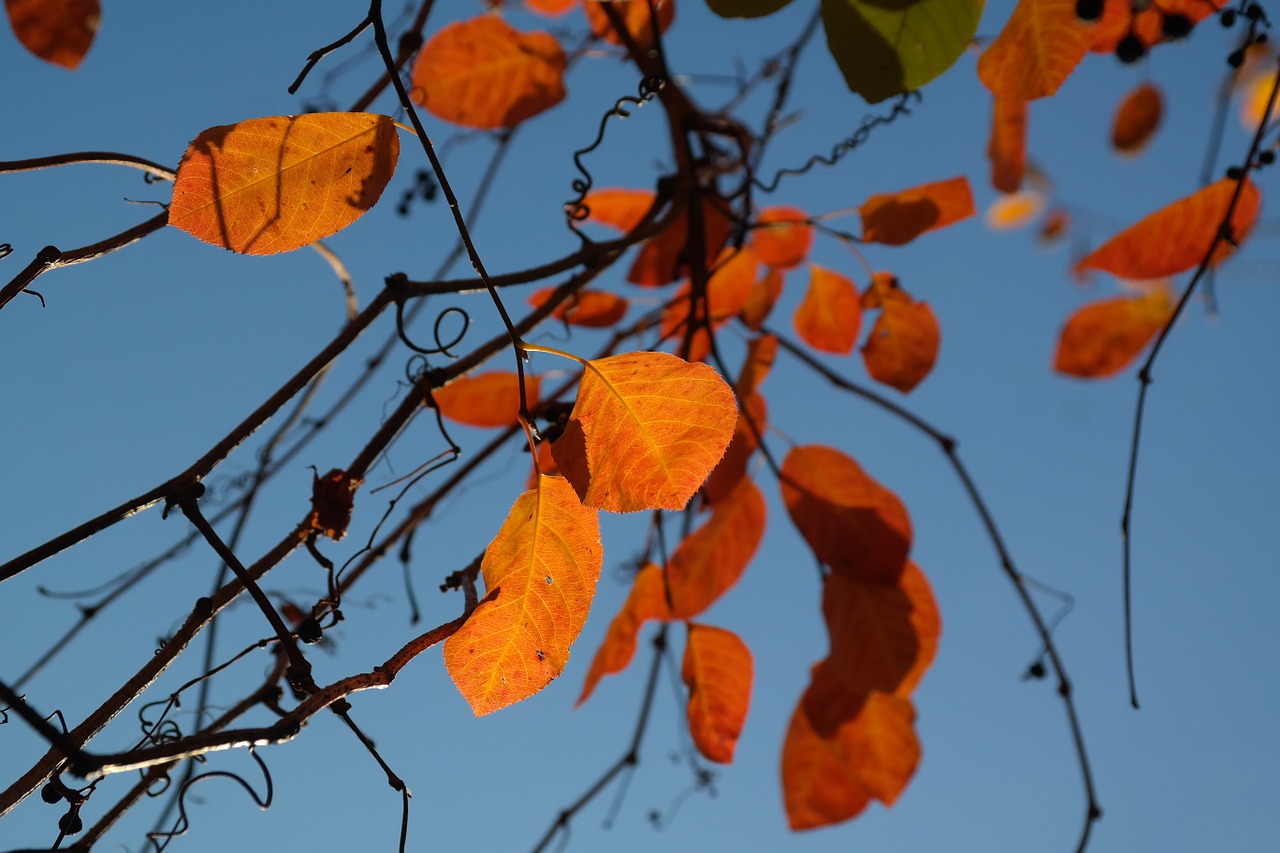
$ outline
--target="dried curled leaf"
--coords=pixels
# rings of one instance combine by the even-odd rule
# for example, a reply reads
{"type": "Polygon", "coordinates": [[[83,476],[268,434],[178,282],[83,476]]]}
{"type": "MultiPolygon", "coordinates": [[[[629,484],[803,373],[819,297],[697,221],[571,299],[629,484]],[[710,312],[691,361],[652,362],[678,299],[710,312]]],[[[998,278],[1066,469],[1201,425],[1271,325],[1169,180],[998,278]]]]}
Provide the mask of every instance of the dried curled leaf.
{"type": "Polygon", "coordinates": [[[556,463],[586,505],[615,512],[683,508],[724,453],[732,436],[738,413],[732,390],[713,368],[663,353],[641,351],[587,362],[569,423],[552,448],[556,463]]]}
{"type": "Polygon", "coordinates": [[[363,482],[361,478],[353,478],[340,469],[333,469],[322,477],[317,475],[313,480],[312,511],[308,521],[308,528],[337,542],[344,537],[352,517],[354,494],[363,482]]]}
{"type": "Polygon", "coordinates": [[[243,254],[264,255],[296,250],[349,226],[377,202],[396,167],[400,144],[390,117],[365,113],[316,113],[294,116],[259,118],[205,130],[189,145],[176,173],[168,223],[206,242],[243,254]]]}
{"type": "Polygon", "coordinates": [[[481,568],[487,594],[463,626],[444,643],[444,661],[453,680],[478,717],[534,695],[564,670],[571,646],[582,629],[595,592],[603,557],[597,513],[583,505],[563,478],[539,476],[537,487],[519,496],[497,536],[486,549],[481,568]]]}
{"type": "Polygon", "coordinates": [[[723,629],[705,625],[690,624],[682,669],[682,677],[689,690],[687,718],[693,742],[703,756],[719,763],[731,763],[735,747],[745,722],[750,703],[752,683],[752,657],[746,645],[736,634],[723,629]]]}
{"type": "Polygon", "coordinates": [[[412,74],[414,100],[439,118],[468,127],[490,130],[513,127],[561,102],[565,97],[564,74],[567,62],[563,49],[553,36],[544,32],[521,33],[494,15],[487,14],[445,26],[419,52],[412,74]]]}
{"type": "Polygon", "coordinates": [[[99,0],[5,0],[6,10],[15,35],[21,44],[34,55],[51,63],[73,70],[77,68],[89,50],[99,25],[101,12],[99,0]]]}

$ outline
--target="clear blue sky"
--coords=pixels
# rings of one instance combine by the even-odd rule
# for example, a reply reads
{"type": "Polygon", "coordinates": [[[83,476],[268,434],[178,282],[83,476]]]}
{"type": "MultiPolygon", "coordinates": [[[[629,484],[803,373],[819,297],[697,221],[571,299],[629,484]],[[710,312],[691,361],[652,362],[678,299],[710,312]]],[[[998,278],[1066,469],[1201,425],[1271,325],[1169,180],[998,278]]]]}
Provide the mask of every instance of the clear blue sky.
{"type": "MultiPolygon", "coordinates": [[[[1217,316],[1193,303],[1157,365],[1144,439],[1135,524],[1135,613],[1141,712],[1128,708],[1122,653],[1119,521],[1136,380],[1083,383],[1050,373],[1056,332],[1073,309],[1117,290],[1104,276],[1090,289],[1070,280],[1071,249],[1040,250],[1029,233],[991,234],[977,218],[900,248],[870,247],[865,257],[933,305],[944,331],[939,366],[905,403],[954,436],[1022,571],[1076,597],[1056,636],[1074,684],[1103,812],[1091,851],[1269,850],[1280,833],[1280,693],[1276,686],[1280,453],[1275,440],[1280,265],[1268,206],[1275,176],[1262,173],[1263,225],[1217,280],[1217,316]]],[[[574,820],[569,850],[1058,851],[1073,847],[1085,804],[1063,712],[1051,683],[1020,680],[1039,645],[944,457],[922,436],[782,360],[765,387],[775,426],[796,442],[838,445],[905,500],[917,535],[912,555],[931,579],[945,626],[938,658],[914,697],[925,755],[914,780],[893,810],[874,805],[849,825],[794,836],[786,828],[777,773],[783,733],[813,664],[827,653],[812,557],[787,521],[767,470],[759,475],[772,511],[768,537],[742,582],[702,619],[740,633],[756,657],[755,697],[734,765],[717,769],[714,798],[694,792],[655,834],[648,813],[670,813],[693,782],[672,673],[665,673],[640,764],[606,833],[612,791],[574,820]]],[[[331,338],[343,318],[339,285],[310,251],[263,259],[235,257],[170,229],[101,261],[54,273],[37,284],[49,307],[23,296],[0,312],[0,562],[183,470],[331,338]]],[[[203,128],[321,105],[323,75],[333,72],[329,107],[349,103],[377,72],[364,40],[321,66],[296,98],[285,91],[311,50],[346,33],[363,11],[359,2],[173,4],[104,0],[102,31],[76,74],[34,60],[0,27],[0,160],[82,150],[119,150],[172,165],[203,128]]],[[[477,722],[432,651],[413,663],[390,690],[355,697],[354,715],[414,791],[410,850],[523,850],[627,746],[648,655],[573,711],[587,665],[627,591],[621,567],[637,549],[644,521],[620,517],[605,524],[606,563],[593,612],[564,675],[536,698],[477,722]]],[[[1032,105],[1030,153],[1095,240],[1196,188],[1231,34],[1211,22],[1133,68],[1092,56],[1053,100],[1032,105]],[[1166,125],[1140,159],[1122,160],[1107,149],[1109,117],[1123,93],[1147,78],[1167,93],[1166,125]]],[[[225,780],[196,787],[192,834],[171,850],[394,850],[400,805],[375,765],[330,715],[320,715],[294,743],[266,750],[277,801],[265,814],[225,780]]],[[[569,102],[523,127],[474,235],[491,271],[513,270],[574,248],[558,214],[574,174],[568,149],[591,141],[601,112],[636,85],[630,68],[603,56],[583,63],[568,76],[569,102]]],[[[970,54],[931,86],[911,120],[882,130],[840,165],[786,183],[775,199],[816,213],[853,207],[871,194],[966,174],[985,208],[989,103],[970,54]]],[[[142,663],[211,583],[218,561],[199,548],[128,595],[25,690],[34,704],[76,723],[142,663]]],[[[168,191],[130,170],[87,166],[0,177],[0,239],[16,249],[0,268],[5,281],[43,245],[82,246],[151,216],[168,191]]],[[[92,587],[164,549],[187,529],[154,509],[6,583],[0,596],[0,676],[12,682],[77,616],[72,604],[34,594],[92,587]]],[[[417,535],[413,570],[428,625],[451,619],[460,605],[434,586],[485,547],[522,486],[527,456],[509,451],[417,535]]],[[[366,304],[390,271],[426,278],[453,244],[454,230],[440,203],[399,219],[392,208],[423,163],[409,144],[380,207],[333,240],[366,304]]],[[[802,28],[807,2],[760,23],[715,20],[698,0],[681,0],[667,55],[704,104],[727,100],[734,55],[750,70],[802,28]]],[[[345,464],[403,392],[402,351],[326,435],[268,489],[240,551],[252,560],[302,514],[312,473],[345,464]]],[[[321,683],[376,665],[412,635],[397,563],[388,560],[345,602],[334,655],[313,654],[321,683]]],[[[845,90],[820,41],[805,54],[795,88],[796,123],[779,137],[765,168],[797,164],[848,136],[869,108],[845,90]]],[[[653,106],[610,128],[608,145],[589,160],[599,186],[651,186],[664,117],[653,106]]],[[[51,844],[57,811],[35,797],[0,823],[0,849],[51,844]]],[[[441,449],[425,420],[398,441],[370,485],[395,479],[441,449]]],[[[446,165],[465,207],[494,146],[474,136],[448,148],[446,165]]],[[[7,785],[45,749],[19,722],[0,727],[0,774],[7,785]]],[[[323,589],[318,568],[301,555],[270,574],[267,590],[309,602],[323,589]]],[[[341,360],[324,394],[333,399],[390,330],[388,316],[341,360]]],[[[228,615],[223,656],[265,635],[260,616],[244,602],[228,615]]],[[[362,497],[352,537],[327,551],[341,559],[365,539],[389,492],[362,497]]],[[[152,813],[140,807],[103,846],[139,850],[152,813]]],[[[817,241],[813,260],[864,280],[859,263],[834,241],[817,241]]],[[[215,497],[254,465],[252,443],[209,478],[215,497]]],[[[258,678],[266,659],[250,659],[213,696],[220,705],[258,678]]],[[[481,342],[498,327],[486,297],[465,302],[476,321],[467,342],[481,342]]],[[[119,749],[137,733],[133,707],[92,746],[119,749]]],[[[1242,157],[1248,141],[1233,116],[1218,171],[1242,157]]],[[[192,653],[147,696],[160,699],[197,670],[192,653]]],[[[89,823],[133,777],[106,784],[84,810],[89,823]]],[[[991,3],[979,34],[994,37],[1013,3],[991,3]]],[[[242,752],[210,760],[261,785],[242,752]]],[[[804,286],[794,273],[775,322],[784,326],[804,286]]],[[[431,25],[478,12],[479,3],[446,3],[431,25]]],[[[866,378],[857,356],[828,362],[853,378],[866,378]]],[[[547,25],[514,7],[507,18],[523,30],[547,25]]],[[[473,449],[488,436],[458,428],[456,438],[473,449]]],[[[568,346],[589,353],[595,339],[578,333],[568,346]]],[[[427,117],[437,144],[455,131],[427,117]]],[[[581,31],[578,13],[550,26],[581,31]]],[[[536,370],[562,368],[540,355],[536,370]]]]}

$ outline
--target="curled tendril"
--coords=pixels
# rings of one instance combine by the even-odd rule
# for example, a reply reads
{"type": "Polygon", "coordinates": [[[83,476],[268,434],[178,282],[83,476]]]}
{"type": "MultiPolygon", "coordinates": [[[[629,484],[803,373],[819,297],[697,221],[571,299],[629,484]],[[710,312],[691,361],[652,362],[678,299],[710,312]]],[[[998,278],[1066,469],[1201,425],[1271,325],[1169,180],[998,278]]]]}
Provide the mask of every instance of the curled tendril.
{"type": "Polygon", "coordinates": [[[783,177],[803,175],[816,165],[833,166],[846,155],[866,142],[875,128],[892,123],[900,116],[912,114],[911,105],[918,104],[922,99],[918,91],[901,94],[888,114],[883,116],[866,116],[853,134],[836,144],[828,156],[814,155],[800,168],[788,168],[779,170],[767,185],[753,178],[751,184],[767,194],[774,192],[783,177]]]}
{"type": "Polygon", "coordinates": [[[569,226],[586,244],[591,241],[577,229],[577,223],[584,221],[590,214],[590,207],[584,203],[585,197],[594,184],[594,179],[583,163],[583,157],[597,149],[603,142],[608,121],[611,117],[628,118],[631,114],[628,107],[633,105],[638,108],[653,100],[666,84],[661,77],[647,76],[638,83],[638,96],[622,96],[601,118],[596,138],[590,145],[574,151],[573,157],[575,165],[582,177],[573,179],[571,186],[577,196],[563,205],[569,226]]]}
{"type": "Polygon", "coordinates": [[[185,810],[185,800],[188,792],[193,785],[204,780],[218,777],[231,779],[242,787],[260,809],[265,810],[272,804],[274,792],[272,778],[264,762],[251,746],[247,752],[262,772],[266,785],[265,795],[260,797],[251,785],[240,775],[227,771],[213,771],[192,777],[181,788],[178,795],[178,806],[179,814],[172,830],[165,832],[148,832],[147,837],[158,853],[164,850],[172,839],[185,835],[191,826],[185,810]]]}
{"type": "Polygon", "coordinates": [[[404,324],[404,301],[396,301],[396,330],[400,340],[414,352],[424,356],[429,355],[442,354],[454,359],[456,355],[450,350],[464,339],[470,324],[470,317],[465,309],[455,306],[444,309],[436,318],[433,327],[434,348],[425,348],[416,344],[408,337],[404,324]],[[455,337],[447,342],[443,342],[441,335],[442,324],[448,316],[457,314],[462,318],[462,326],[455,337]]]}

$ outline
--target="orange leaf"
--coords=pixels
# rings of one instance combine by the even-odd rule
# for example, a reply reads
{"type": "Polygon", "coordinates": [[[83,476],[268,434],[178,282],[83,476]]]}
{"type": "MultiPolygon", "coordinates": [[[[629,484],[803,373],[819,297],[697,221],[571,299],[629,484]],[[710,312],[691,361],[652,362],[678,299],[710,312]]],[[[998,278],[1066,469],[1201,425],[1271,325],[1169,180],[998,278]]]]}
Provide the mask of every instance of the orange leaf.
{"type": "Polygon", "coordinates": [[[603,189],[586,194],[582,203],[588,210],[586,219],[613,227],[625,233],[634,230],[653,206],[655,196],[653,192],[644,190],[614,189],[603,189]]]}
{"type": "MultiPolygon", "coordinates": [[[[607,328],[619,322],[625,315],[629,307],[628,300],[606,291],[592,290],[582,290],[554,310],[552,316],[570,325],[597,328],[607,328]]],[[[528,303],[534,307],[540,307],[556,289],[549,287],[538,290],[528,298],[528,303]]]]}
{"type": "Polygon", "coordinates": [[[365,113],[319,113],[287,117],[260,118],[204,130],[191,144],[181,160],[174,183],[168,223],[206,242],[249,255],[266,255],[298,249],[347,227],[375,204],[395,170],[400,145],[390,117],[365,113]]]}
{"type": "Polygon", "coordinates": [[[100,22],[101,11],[99,0],[5,0],[6,9],[15,35],[20,43],[35,56],[71,70],[77,68],[90,48],[100,22]]]}
{"type": "Polygon", "coordinates": [[[881,297],[881,314],[877,319],[862,350],[867,370],[872,377],[905,393],[909,392],[932,370],[937,357],[940,341],[940,330],[936,317],[927,303],[914,301],[896,285],[897,279],[890,274],[877,272],[872,279],[889,278],[894,284],[885,288],[893,297],[881,297]]]}
{"type": "MultiPolygon", "coordinates": [[[[1098,269],[1126,279],[1143,280],[1171,276],[1199,265],[1207,255],[1224,220],[1238,182],[1231,179],[1222,179],[1154,213],[1112,238],[1077,264],[1075,270],[1098,269]]],[[[1247,179],[1231,221],[1232,238],[1238,245],[1246,238],[1257,218],[1260,206],[1260,195],[1255,185],[1247,179]]],[[[1215,251],[1213,263],[1221,262],[1233,247],[1223,240],[1215,251]]]]}
{"type": "Polygon", "coordinates": [[[690,624],[682,669],[682,677],[689,690],[688,721],[693,742],[702,755],[712,761],[730,764],[749,709],[752,684],[752,655],[745,644],[735,633],[711,626],[690,624]]]}
{"type": "Polygon", "coordinates": [[[520,495],[496,537],[487,548],[481,566],[487,594],[464,625],[444,643],[444,660],[453,681],[478,717],[534,695],[561,673],[568,659],[569,649],[584,625],[595,590],[603,558],[597,513],[583,506],[568,483],[561,478],[541,476],[537,487],[520,495]]]}
{"type": "Polygon", "coordinates": [[[550,17],[559,17],[570,11],[578,0],[525,0],[525,5],[531,12],[550,17]]]}
{"type": "Polygon", "coordinates": [[[769,316],[782,290],[784,282],[782,273],[774,268],[769,268],[761,279],[757,281],[742,308],[741,315],[742,322],[754,331],[759,331],[769,316]]]}
{"type": "MultiPolygon", "coordinates": [[[[476,427],[508,427],[516,424],[520,406],[519,377],[515,372],[496,371],[464,376],[433,392],[434,401],[443,415],[457,422],[476,427]]],[[[525,387],[527,402],[530,410],[537,404],[539,393],[538,377],[525,374],[525,387]]]]}
{"type": "Polygon", "coordinates": [[[844,572],[867,582],[893,584],[899,583],[912,538],[911,525],[905,508],[899,498],[867,475],[856,462],[836,449],[818,445],[795,447],[784,460],[781,481],[782,496],[792,520],[820,562],[835,572],[844,572]]]}
{"type": "Polygon", "coordinates": [[[1096,52],[1111,53],[1115,51],[1120,41],[1131,32],[1138,37],[1145,47],[1150,48],[1164,41],[1163,24],[1166,17],[1177,15],[1185,18],[1192,26],[1215,12],[1222,4],[1207,3],[1202,0],[1162,0],[1136,11],[1130,0],[1106,0],[1102,15],[1092,28],[1089,37],[1089,49],[1096,52]]]}
{"type": "MultiPolygon", "coordinates": [[[[649,46],[654,40],[652,23],[648,2],[615,2],[613,6],[622,17],[628,32],[641,47],[649,46]]],[[[621,47],[625,43],[611,25],[600,3],[595,0],[584,0],[584,8],[589,26],[594,35],[621,47]]],[[[676,10],[674,0],[656,0],[659,31],[664,34],[673,22],[676,10]]]]}
{"type": "Polygon", "coordinates": [[[744,409],[737,422],[734,434],[724,456],[709,475],[703,489],[704,498],[714,507],[726,500],[746,473],[748,463],[759,444],[756,429],[762,433],[767,427],[767,408],[764,398],[758,393],[743,394],[740,390],[739,397],[744,409]]]}
{"type": "Polygon", "coordinates": [[[758,216],[756,222],[758,227],[752,231],[752,244],[762,263],[778,269],[789,269],[800,265],[808,254],[812,241],[812,227],[806,224],[809,217],[804,211],[794,207],[778,206],[764,209],[758,216]]]}
{"type": "Polygon", "coordinates": [[[489,130],[513,127],[559,103],[565,97],[564,76],[567,56],[555,38],[546,32],[521,33],[491,14],[444,26],[420,51],[412,71],[413,99],[439,118],[469,127],[489,130]]]}
{"type": "Polygon", "coordinates": [[[1100,378],[1110,376],[1124,369],[1141,353],[1172,317],[1174,307],[1167,287],[1156,287],[1145,295],[1136,298],[1124,297],[1096,302],[1079,310],[1069,318],[1060,336],[1054,366],[1058,372],[1084,378],[1100,378]]]}
{"type": "Polygon", "coordinates": [[[734,387],[740,397],[748,397],[753,393],[768,375],[775,361],[778,348],[778,341],[775,335],[764,334],[749,341],[747,355],[734,387]]]}
{"type": "Polygon", "coordinates": [[[846,688],[838,679],[830,675],[825,662],[814,668],[811,683],[793,715],[783,747],[782,772],[785,805],[790,826],[795,830],[822,827],[845,821],[859,814],[874,797],[890,806],[905,788],[920,759],[920,747],[913,728],[915,712],[909,700],[880,693],[860,694],[846,688]]]}
{"type": "Polygon", "coordinates": [[[871,197],[860,207],[863,240],[890,245],[902,245],[929,231],[950,225],[974,215],[975,211],[971,190],[966,177],[958,177],[949,180],[927,184],[892,194],[879,194],[871,197]]]}
{"type": "Polygon", "coordinates": [[[851,353],[857,339],[861,321],[861,309],[856,288],[852,281],[834,272],[812,264],[809,287],[793,318],[794,325],[801,338],[812,347],[821,351],[844,355],[851,353]]]}
{"type": "Polygon", "coordinates": [[[1120,153],[1134,155],[1142,150],[1155,132],[1161,122],[1163,107],[1161,92],[1153,83],[1145,82],[1129,92],[1121,103],[1113,120],[1112,135],[1112,146],[1120,153]]]}
{"type": "Polygon", "coordinates": [[[575,705],[581,705],[591,695],[602,676],[619,673],[628,666],[634,655],[639,629],[649,619],[669,619],[662,569],[653,564],[646,564],[636,576],[624,606],[611,623],[602,644],[592,661],[580,696],[575,705]]]}
{"type": "Polygon", "coordinates": [[[725,499],[712,506],[711,519],[682,541],[671,556],[667,566],[667,579],[673,616],[687,620],[701,613],[736,583],[754,555],[763,536],[766,519],[766,506],[762,495],[751,479],[743,477],[725,499]]]}
{"type": "Polygon", "coordinates": [[[1025,190],[1000,196],[989,206],[984,215],[984,220],[988,227],[996,231],[1010,230],[1023,227],[1031,222],[1043,210],[1045,203],[1045,196],[1039,190],[1025,190]]]}
{"type": "Polygon", "coordinates": [[[978,75],[986,87],[1000,100],[1024,102],[1054,94],[1083,58],[1090,45],[1091,28],[1076,16],[1076,0],[1020,0],[999,36],[985,49],[978,62],[978,75]]]}
{"type": "Polygon", "coordinates": [[[316,475],[313,480],[312,511],[308,521],[308,528],[337,541],[344,537],[352,517],[354,493],[364,481],[359,478],[353,478],[340,469],[333,469],[322,477],[316,475]]]}
{"type": "MultiPolygon", "coordinates": [[[[687,211],[682,211],[664,230],[644,243],[627,275],[627,281],[644,286],[659,286],[676,281],[687,267],[683,254],[689,235],[689,220],[687,211]]],[[[710,266],[719,255],[727,240],[731,230],[731,224],[719,201],[704,197],[702,208],[706,264],[710,266]]]]}
{"type": "MultiPolygon", "coordinates": [[[[748,246],[738,250],[724,248],[719,264],[706,283],[706,315],[711,324],[720,325],[735,316],[744,306],[754,287],[758,262],[755,253],[748,246]]],[[[689,317],[691,297],[691,286],[686,283],[678,292],[664,314],[660,333],[663,339],[678,333],[683,334],[689,317]]]]}
{"type": "Polygon", "coordinates": [[[576,401],[564,434],[553,444],[553,456],[586,505],[616,512],[683,508],[724,453],[732,436],[738,413],[732,391],[712,367],[698,363],[690,363],[668,353],[629,353],[588,362],[576,401]]]}
{"type": "Polygon", "coordinates": [[[940,625],[938,613],[928,582],[915,564],[908,561],[897,586],[865,582],[845,573],[831,573],[824,582],[823,611],[830,636],[831,652],[825,665],[850,689],[857,692],[878,691],[903,697],[909,696],[936,654],[940,625]]]}
{"type": "Polygon", "coordinates": [[[994,188],[1004,193],[1014,193],[1020,188],[1026,171],[1026,141],[1028,110],[1027,103],[1023,101],[1010,101],[997,98],[993,102],[992,130],[987,152],[992,165],[991,182],[994,188]]]}

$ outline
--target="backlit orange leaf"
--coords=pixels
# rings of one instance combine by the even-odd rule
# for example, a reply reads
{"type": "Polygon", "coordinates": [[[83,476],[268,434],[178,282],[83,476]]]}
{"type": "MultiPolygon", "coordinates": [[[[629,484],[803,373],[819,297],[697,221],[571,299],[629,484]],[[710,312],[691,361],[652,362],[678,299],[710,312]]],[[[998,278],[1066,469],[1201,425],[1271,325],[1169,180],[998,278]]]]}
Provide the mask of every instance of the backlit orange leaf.
{"type": "Polygon", "coordinates": [[[746,473],[748,462],[759,445],[757,430],[762,434],[767,428],[767,408],[764,398],[757,393],[744,394],[739,390],[739,398],[742,402],[743,408],[737,423],[733,437],[724,456],[712,471],[703,487],[704,498],[714,507],[726,500],[746,473]]]}
{"type": "Polygon", "coordinates": [[[878,691],[908,697],[935,656],[940,630],[939,616],[928,582],[915,564],[908,561],[897,585],[868,583],[844,573],[831,573],[824,582],[823,611],[830,635],[831,651],[825,665],[850,689],[859,692],[878,691]]]}
{"type": "MultiPolygon", "coordinates": [[[[706,283],[706,298],[705,317],[713,326],[722,324],[738,314],[751,294],[755,284],[758,261],[755,253],[747,246],[738,251],[727,247],[722,253],[718,265],[706,283]]],[[[684,334],[691,306],[691,287],[687,282],[677,293],[672,302],[663,315],[661,334],[664,339],[676,334],[684,334]]]]}
{"type": "Polygon", "coordinates": [[[913,728],[915,712],[909,700],[880,693],[859,694],[844,687],[840,681],[828,674],[825,663],[814,667],[812,681],[792,717],[783,747],[782,772],[785,805],[790,826],[796,830],[827,826],[850,819],[862,811],[874,797],[890,806],[905,788],[920,759],[920,747],[913,728]]]}
{"type": "MultiPolygon", "coordinates": [[[[1268,103],[1277,80],[1276,73],[1253,73],[1242,86],[1240,113],[1241,124],[1248,133],[1254,132],[1265,116],[1268,103]]],[[[1268,61],[1267,66],[1269,70],[1273,62],[1268,61]]]]}
{"type": "Polygon", "coordinates": [[[443,653],[451,678],[478,717],[534,695],[564,670],[571,646],[586,621],[603,559],[597,512],[583,506],[568,483],[562,478],[541,476],[537,487],[520,495],[496,537],[486,549],[481,568],[487,594],[463,626],[445,641],[443,653]]]}
{"type": "Polygon", "coordinates": [[[986,87],[1000,100],[1022,102],[1053,95],[1083,58],[1090,45],[1091,28],[1076,16],[1076,0],[1020,0],[999,36],[985,49],[978,62],[978,75],[986,87]]]}
{"type": "MultiPolygon", "coordinates": [[[[1167,277],[1197,266],[1204,260],[1224,220],[1238,183],[1233,179],[1222,179],[1150,215],[1112,238],[1078,263],[1075,270],[1098,269],[1126,279],[1141,280],[1167,277]]],[[[1231,236],[1237,244],[1246,238],[1256,221],[1260,207],[1260,195],[1255,185],[1247,179],[1231,220],[1231,236]]],[[[1233,247],[1223,240],[1215,251],[1213,263],[1221,262],[1233,247]]]]}
{"type": "Polygon", "coordinates": [[[364,481],[359,478],[353,478],[340,469],[332,469],[322,477],[316,475],[313,480],[312,511],[308,521],[308,528],[336,541],[344,537],[352,517],[354,493],[364,481]]]}
{"type": "Polygon", "coordinates": [[[958,177],[949,180],[927,184],[892,194],[880,194],[870,197],[860,208],[863,241],[892,245],[902,245],[929,231],[950,225],[974,215],[975,211],[971,190],[967,178],[958,177]]]}
{"type": "Polygon", "coordinates": [[[762,210],[756,220],[758,227],[752,231],[752,244],[762,263],[780,269],[789,269],[800,265],[807,256],[812,242],[812,227],[806,223],[809,217],[804,211],[794,207],[776,206],[762,210]]]}
{"type": "Polygon", "coordinates": [[[264,255],[294,250],[328,236],[351,224],[376,203],[395,169],[400,144],[390,117],[365,113],[320,113],[286,117],[259,118],[205,130],[189,145],[176,173],[168,223],[206,242],[245,254],[264,255]]]}
{"type": "Polygon", "coordinates": [[[672,554],[666,570],[673,616],[687,620],[701,613],[736,583],[754,555],[763,536],[766,518],[766,507],[763,496],[752,480],[743,477],[725,499],[712,506],[711,519],[683,540],[672,554]]]}
{"type": "Polygon", "coordinates": [[[984,215],[984,221],[990,229],[999,231],[1016,229],[1026,226],[1040,214],[1046,203],[1044,194],[1037,190],[1025,190],[1000,196],[989,206],[984,215]]]}
{"type": "Polygon", "coordinates": [[[778,341],[775,335],[764,334],[749,341],[747,354],[735,385],[735,390],[740,396],[745,397],[753,393],[772,369],[778,349],[778,341]]]}
{"type": "MultiPolygon", "coordinates": [[[[507,427],[516,424],[520,406],[519,377],[515,372],[497,371],[463,376],[434,391],[433,398],[441,413],[454,421],[476,427],[507,427]]],[[[539,400],[539,377],[525,373],[525,386],[527,404],[531,410],[539,400]]]]}
{"type": "Polygon", "coordinates": [[[744,725],[750,703],[753,671],[752,657],[745,643],[734,633],[717,627],[690,624],[682,669],[682,677],[689,690],[687,715],[692,739],[699,752],[709,760],[727,764],[732,762],[735,747],[744,725]]]}
{"type": "Polygon", "coordinates": [[[668,620],[671,615],[668,610],[662,570],[654,564],[646,564],[636,576],[627,600],[610,625],[605,638],[592,661],[580,696],[575,705],[581,705],[591,694],[602,677],[620,672],[628,666],[634,655],[639,630],[643,623],[651,619],[668,620]]]}
{"type": "Polygon", "coordinates": [[[897,278],[888,273],[878,272],[873,275],[873,286],[867,294],[880,294],[879,305],[881,312],[872,328],[862,349],[865,365],[872,378],[907,393],[928,375],[935,364],[940,343],[940,330],[936,317],[927,303],[915,301],[897,286],[897,278]]]}
{"type": "Polygon", "coordinates": [[[986,154],[991,162],[991,182],[993,187],[1003,193],[1014,193],[1020,188],[1026,172],[1026,143],[1028,108],[1026,101],[1013,101],[994,98],[992,130],[986,154]]]}
{"type": "Polygon", "coordinates": [[[101,13],[99,0],[5,0],[6,10],[15,35],[20,43],[34,55],[49,62],[73,70],[79,65],[88,51],[99,25],[101,13]]]}
{"type": "Polygon", "coordinates": [[[1141,151],[1158,128],[1162,118],[1163,102],[1160,89],[1150,82],[1145,82],[1128,93],[1118,107],[1112,126],[1112,146],[1119,153],[1133,155],[1141,151]]]}
{"type": "Polygon", "coordinates": [[[1201,0],[1164,0],[1141,7],[1131,4],[1130,0],[1106,0],[1102,14],[1089,33],[1089,49],[1096,52],[1111,53],[1115,51],[1120,41],[1132,31],[1148,49],[1164,41],[1163,24],[1165,16],[1179,15],[1186,18],[1193,26],[1215,12],[1223,3],[1212,3],[1201,0]]]}
{"type": "Polygon", "coordinates": [[[652,191],[624,189],[602,189],[588,193],[583,200],[583,204],[588,210],[587,220],[610,226],[625,233],[634,230],[654,204],[655,195],[652,191]]]}
{"type": "Polygon", "coordinates": [[[532,12],[550,17],[559,17],[570,11],[578,0],[525,0],[525,6],[532,12]]]}
{"type": "Polygon", "coordinates": [[[861,321],[861,310],[857,289],[851,280],[834,272],[812,264],[809,287],[793,318],[793,324],[801,338],[812,347],[821,351],[844,355],[851,353],[857,339],[861,321]]]}
{"type": "MultiPolygon", "coordinates": [[[[647,46],[654,41],[653,28],[648,2],[623,2],[616,2],[612,5],[622,17],[626,25],[626,29],[640,46],[647,46]]],[[[613,44],[621,46],[625,43],[611,25],[600,3],[595,0],[584,0],[583,4],[589,26],[593,34],[613,44]]],[[[676,12],[674,0],[656,0],[658,26],[660,33],[665,33],[673,21],[676,12]]]]}
{"type": "MultiPolygon", "coordinates": [[[[687,211],[682,211],[664,230],[645,242],[628,272],[627,281],[644,286],[660,286],[678,280],[687,266],[682,256],[689,236],[689,224],[687,211]]],[[[702,205],[706,264],[711,266],[727,242],[731,229],[731,223],[718,200],[705,198],[702,205]]]]}
{"type": "Polygon", "coordinates": [[[912,537],[911,525],[905,508],[898,497],[866,474],[856,462],[838,450],[820,445],[799,446],[789,452],[782,466],[781,489],[784,502],[794,523],[820,562],[835,572],[844,572],[865,582],[897,584],[904,568],[912,537]]]}
{"type": "Polygon", "coordinates": [[[498,17],[488,14],[447,25],[434,35],[421,50],[412,70],[413,100],[441,119],[469,127],[483,129],[511,128],[559,103],[565,97],[564,76],[567,56],[555,38],[546,32],[520,33],[498,17]]]}
{"type": "MultiPolygon", "coordinates": [[[[626,315],[629,305],[628,300],[607,291],[591,290],[582,290],[555,309],[552,316],[570,325],[597,328],[607,328],[619,322],[626,315]]],[[[532,307],[540,307],[551,295],[556,288],[542,288],[529,297],[528,302],[532,307]]]]}
{"type": "Polygon", "coordinates": [[[628,353],[588,362],[571,416],[562,436],[553,444],[553,454],[563,473],[586,505],[616,512],[683,508],[721,457],[730,442],[738,414],[732,390],[713,368],[664,353],[628,353]]]}
{"type": "Polygon", "coordinates": [[[1167,287],[1160,286],[1139,297],[1123,297],[1095,302],[1079,310],[1069,318],[1061,334],[1056,352],[1054,368],[1059,372],[1083,378],[1100,378],[1110,376],[1122,370],[1136,359],[1172,317],[1174,306],[1167,287]]]}
{"type": "Polygon", "coordinates": [[[757,281],[743,306],[740,316],[744,324],[758,332],[768,318],[782,291],[784,281],[783,274],[777,268],[768,268],[763,276],[757,281]]]}

